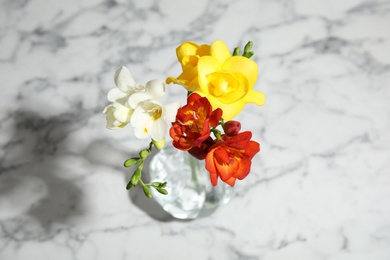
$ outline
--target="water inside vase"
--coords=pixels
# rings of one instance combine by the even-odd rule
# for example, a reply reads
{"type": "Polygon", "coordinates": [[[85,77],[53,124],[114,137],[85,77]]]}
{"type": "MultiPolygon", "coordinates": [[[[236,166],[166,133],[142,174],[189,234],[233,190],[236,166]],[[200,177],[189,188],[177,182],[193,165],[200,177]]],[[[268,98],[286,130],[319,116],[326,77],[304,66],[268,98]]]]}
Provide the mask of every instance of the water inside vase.
{"type": "Polygon", "coordinates": [[[228,202],[232,196],[233,190],[229,185],[221,182],[215,187],[211,184],[208,171],[205,168],[204,161],[199,161],[186,152],[181,151],[175,148],[171,145],[166,145],[166,147],[156,154],[151,161],[149,167],[150,176],[153,181],[167,182],[167,187],[168,195],[163,195],[152,189],[154,199],[162,206],[165,211],[169,213],[174,217],[180,219],[195,219],[203,209],[212,209],[220,205],[228,202]]]}

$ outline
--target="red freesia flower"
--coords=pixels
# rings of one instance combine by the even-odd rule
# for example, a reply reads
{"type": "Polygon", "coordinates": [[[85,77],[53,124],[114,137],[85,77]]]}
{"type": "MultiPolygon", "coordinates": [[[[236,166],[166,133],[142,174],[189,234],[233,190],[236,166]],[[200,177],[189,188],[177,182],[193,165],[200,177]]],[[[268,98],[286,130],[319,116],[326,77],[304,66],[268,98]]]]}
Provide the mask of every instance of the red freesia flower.
{"type": "Polygon", "coordinates": [[[234,186],[236,179],[242,180],[250,173],[251,161],[254,155],[260,151],[260,146],[257,142],[250,140],[252,136],[252,132],[246,131],[233,136],[222,135],[222,140],[217,141],[210,149],[206,157],[206,168],[210,174],[211,183],[215,186],[217,185],[218,177],[223,181],[229,184],[230,186],[234,186]]]}
{"type": "Polygon", "coordinates": [[[199,160],[204,160],[206,157],[210,147],[215,143],[213,139],[210,137],[207,139],[198,146],[194,146],[189,150],[188,151],[190,154],[199,160]]]}
{"type": "MultiPolygon", "coordinates": [[[[203,151],[205,147],[209,148],[209,145],[203,145],[201,144],[210,137],[210,127],[216,127],[218,124],[222,115],[222,110],[219,108],[213,111],[209,101],[206,97],[202,97],[196,93],[192,93],[187,99],[187,104],[181,108],[179,108],[176,117],[176,121],[171,125],[170,134],[173,140],[173,146],[181,150],[187,151],[194,147],[197,147],[203,151]]],[[[194,155],[197,149],[194,149],[192,154],[194,155]]]]}

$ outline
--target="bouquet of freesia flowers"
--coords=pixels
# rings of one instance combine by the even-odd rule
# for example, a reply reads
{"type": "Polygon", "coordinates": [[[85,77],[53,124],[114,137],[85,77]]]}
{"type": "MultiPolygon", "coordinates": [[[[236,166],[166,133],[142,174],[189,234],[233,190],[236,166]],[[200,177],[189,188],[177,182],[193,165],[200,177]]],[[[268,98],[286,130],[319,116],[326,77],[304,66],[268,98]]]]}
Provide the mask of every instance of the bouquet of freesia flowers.
{"type": "Polygon", "coordinates": [[[146,196],[151,197],[150,186],[163,194],[167,194],[166,182],[158,182],[144,183],[141,175],[145,160],[151,152],[153,147],[160,149],[164,146],[168,130],[174,147],[181,150],[186,151],[198,159],[206,161],[206,168],[210,174],[211,183],[216,186],[219,178],[231,186],[235,184],[236,179],[243,180],[249,173],[253,156],[260,151],[260,145],[251,139],[253,134],[249,131],[241,132],[241,124],[231,119],[241,112],[246,103],[264,104],[265,98],[264,94],[253,89],[258,75],[258,65],[249,58],[253,55],[252,42],[248,42],[241,55],[239,47],[235,48],[232,55],[223,41],[216,41],[209,45],[198,45],[192,42],[185,42],[176,49],[177,58],[181,65],[183,71],[177,78],[169,77],[165,80],[151,80],[144,86],[136,84],[128,69],[123,66],[119,67],[115,74],[115,83],[117,88],[111,89],[108,94],[108,100],[113,103],[105,108],[108,129],[118,129],[130,124],[134,129],[135,136],[140,139],[151,139],[149,147],[140,151],[139,156],[128,159],[124,163],[125,168],[138,165],[127,186],[127,190],[140,184],[146,196]],[[165,105],[161,104],[158,100],[165,94],[166,85],[171,83],[182,85],[187,91],[187,103],[181,107],[177,102],[165,105]]]}

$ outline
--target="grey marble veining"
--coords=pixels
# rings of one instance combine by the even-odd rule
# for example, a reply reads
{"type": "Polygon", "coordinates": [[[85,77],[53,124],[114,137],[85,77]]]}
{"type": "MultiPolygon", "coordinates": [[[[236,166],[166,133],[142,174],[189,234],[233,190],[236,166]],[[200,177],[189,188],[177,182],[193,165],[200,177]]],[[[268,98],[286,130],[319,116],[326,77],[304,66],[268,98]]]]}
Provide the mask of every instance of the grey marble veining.
{"type": "MultiPolygon", "coordinates": [[[[190,1],[144,0],[90,1],[2,0],[0,8],[0,259],[213,259],[274,260],[278,259],[386,260],[390,258],[390,1],[352,0],[339,1],[300,0],[190,1]],[[122,64],[129,68],[137,82],[144,83],[151,79],[178,75],[180,69],[175,56],[175,48],[184,41],[210,43],[217,39],[224,40],[231,49],[250,40],[254,41],[255,59],[259,66],[259,77],[255,88],[267,94],[266,105],[259,108],[248,104],[238,118],[261,145],[260,156],[255,157],[250,175],[244,181],[236,183],[234,200],[213,213],[192,221],[178,221],[171,218],[138,190],[129,193],[125,188],[130,173],[121,164],[146,143],[135,139],[130,128],[116,131],[107,130],[102,110],[107,105],[106,94],[114,85],[113,78],[116,68],[122,64]]],[[[185,100],[183,89],[169,86],[169,100],[185,100]]]]}

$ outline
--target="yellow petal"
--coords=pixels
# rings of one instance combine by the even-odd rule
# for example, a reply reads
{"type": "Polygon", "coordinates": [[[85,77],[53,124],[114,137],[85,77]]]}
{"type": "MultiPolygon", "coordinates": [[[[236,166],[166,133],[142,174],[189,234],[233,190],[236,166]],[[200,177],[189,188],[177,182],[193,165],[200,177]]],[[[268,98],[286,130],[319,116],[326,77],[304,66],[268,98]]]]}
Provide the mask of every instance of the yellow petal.
{"type": "Polygon", "coordinates": [[[195,67],[189,67],[189,68],[183,71],[178,77],[178,79],[188,80],[186,81],[190,82],[191,81],[198,76],[197,68],[195,67]]]}
{"type": "Polygon", "coordinates": [[[223,112],[222,117],[225,120],[230,120],[232,119],[239,114],[244,107],[245,103],[242,99],[236,102],[229,104],[225,104],[221,102],[218,98],[214,97],[211,95],[206,95],[200,91],[196,91],[199,95],[203,97],[203,96],[207,97],[211,105],[213,110],[214,110],[218,108],[222,109],[223,112]]]}
{"type": "Polygon", "coordinates": [[[261,92],[256,90],[251,89],[248,93],[244,98],[245,102],[248,103],[254,103],[260,106],[264,105],[265,101],[265,97],[264,93],[261,92]]]}
{"type": "Polygon", "coordinates": [[[242,98],[247,94],[248,90],[248,82],[246,78],[240,73],[235,73],[215,72],[207,75],[208,82],[209,80],[209,85],[208,89],[210,94],[219,99],[222,103],[229,104],[237,101],[242,98]]]}
{"type": "Polygon", "coordinates": [[[255,84],[258,76],[258,67],[256,63],[254,61],[242,56],[233,56],[225,61],[222,66],[223,71],[239,72],[243,74],[248,80],[248,84],[251,89],[255,84]]]}
{"type": "Polygon", "coordinates": [[[223,110],[223,114],[222,118],[227,121],[232,119],[240,113],[244,107],[245,103],[241,100],[238,101],[231,104],[227,104],[222,107],[224,108],[220,108],[223,110]]]}
{"type": "Polygon", "coordinates": [[[204,56],[199,59],[198,64],[198,76],[199,84],[201,89],[205,94],[209,93],[209,82],[207,78],[207,75],[221,70],[221,63],[216,59],[210,56],[204,56]]]}
{"type": "Polygon", "coordinates": [[[232,56],[228,48],[224,42],[220,40],[217,40],[212,43],[210,47],[210,55],[215,58],[222,64],[229,58],[232,56]]]}
{"type": "Polygon", "coordinates": [[[186,83],[182,80],[178,80],[177,78],[172,77],[168,77],[166,80],[166,84],[171,84],[169,83],[178,84],[183,84],[186,83]]]}
{"type": "Polygon", "coordinates": [[[210,55],[210,45],[205,44],[201,44],[203,45],[200,45],[196,53],[197,55],[201,56],[210,55]]]}
{"type": "Polygon", "coordinates": [[[191,55],[195,55],[199,47],[196,43],[192,42],[185,42],[178,47],[177,46],[176,52],[178,60],[181,64],[183,58],[186,56],[191,55]]]}

